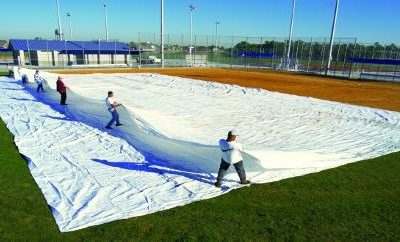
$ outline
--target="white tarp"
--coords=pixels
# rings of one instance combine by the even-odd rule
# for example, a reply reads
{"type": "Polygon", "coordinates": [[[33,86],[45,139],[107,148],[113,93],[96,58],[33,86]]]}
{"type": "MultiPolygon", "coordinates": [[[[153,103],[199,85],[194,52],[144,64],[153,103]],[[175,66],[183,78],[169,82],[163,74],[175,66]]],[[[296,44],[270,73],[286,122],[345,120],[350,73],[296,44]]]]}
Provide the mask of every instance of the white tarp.
{"type": "MultiPolygon", "coordinates": [[[[153,74],[113,74],[65,75],[65,81],[70,87],[66,108],[59,105],[59,94],[54,91],[57,74],[42,73],[47,80],[47,93],[36,93],[34,83],[23,87],[20,83],[7,78],[0,78],[0,114],[13,134],[20,152],[29,158],[29,168],[50,206],[61,231],[70,231],[110,221],[143,215],[220,195],[232,189],[241,187],[232,167],[222,189],[217,189],[213,185],[219,164],[220,154],[216,145],[219,139],[224,137],[229,129],[236,128],[240,134],[240,140],[245,148],[245,168],[252,182],[261,183],[274,181],[318,171],[400,150],[400,113],[345,104],[228,85],[153,74]],[[125,125],[110,131],[103,129],[110,117],[103,103],[108,90],[113,90],[117,98],[125,106],[120,110],[121,120],[125,125]]],[[[23,70],[33,82],[32,70],[23,70]]]]}

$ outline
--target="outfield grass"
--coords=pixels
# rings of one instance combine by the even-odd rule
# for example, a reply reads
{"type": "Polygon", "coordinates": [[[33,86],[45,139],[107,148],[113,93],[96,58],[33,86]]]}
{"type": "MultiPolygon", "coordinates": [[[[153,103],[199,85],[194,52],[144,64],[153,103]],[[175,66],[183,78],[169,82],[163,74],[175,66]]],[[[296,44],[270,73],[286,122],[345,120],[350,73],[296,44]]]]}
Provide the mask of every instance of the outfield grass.
{"type": "Polygon", "coordinates": [[[150,215],[114,222],[69,233],[60,233],[41,192],[31,176],[24,160],[13,143],[13,138],[1,120],[0,123],[0,237],[1,241],[27,240],[32,241],[110,240],[138,241],[149,240],[168,240],[245,241],[272,240],[351,240],[400,241],[400,178],[400,152],[373,159],[352,164],[310,175],[236,190],[220,197],[198,202],[150,215]]]}

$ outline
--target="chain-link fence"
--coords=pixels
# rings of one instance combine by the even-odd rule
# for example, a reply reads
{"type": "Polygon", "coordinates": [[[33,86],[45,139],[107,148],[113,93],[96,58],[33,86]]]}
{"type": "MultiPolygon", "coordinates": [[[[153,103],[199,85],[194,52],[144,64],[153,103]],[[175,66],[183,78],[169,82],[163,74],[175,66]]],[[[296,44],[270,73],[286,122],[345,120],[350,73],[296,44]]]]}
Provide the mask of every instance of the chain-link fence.
{"type": "MultiPolygon", "coordinates": [[[[284,38],[193,35],[191,44],[190,35],[166,34],[164,38],[164,67],[200,67],[204,66],[211,67],[284,70],[353,78],[364,78],[388,80],[400,80],[400,55],[399,57],[400,47],[393,44],[389,45],[382,45],[378,43],[357,43],[356,38],[336,38],[333,46],[331,64],[328,70],[328,62],[330,47],[329,38],[295,38],[291,43],[290,53],[288,54],[289,41],[284,38]]],[[[24,49],[10,44],[13,53],[0,53],[0,62],[17,64],[34,68],[76,68],[117,67],[138,68],[161,67],[160,34],[156,33],[139,33],[129,42],[112,41],[106,42],[98,40],[92,41],[65,41],[56,44],[51,41],[42,40],[38,45],[38,40],[23,40],[24,49]]]]}

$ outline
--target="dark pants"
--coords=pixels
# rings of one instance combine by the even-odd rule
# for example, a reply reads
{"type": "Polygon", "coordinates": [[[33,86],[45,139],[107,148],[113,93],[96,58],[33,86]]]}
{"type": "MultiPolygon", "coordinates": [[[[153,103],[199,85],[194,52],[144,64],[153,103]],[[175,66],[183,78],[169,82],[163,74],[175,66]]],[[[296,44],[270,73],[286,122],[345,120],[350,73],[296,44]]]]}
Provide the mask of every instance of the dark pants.
{"type": "MultiPolygon", "coordinates": [[[[217,179],[217,182],[221,182],[222,178],[224,177],[229,167],[230,167],[230,163],[228,163],[221,159],[221,161],[217,179]]],[[[241,161],[234,164],[233,164],[238,175],[240,179],[240,181],[245,181],[246,179],[246,175],[243,164],[243,161],[241,161]]]]}
{"type": "Polygon", "coordinates": [[[41,90],[44,91],[43,87],[43,83],[39,83],[41,84],[38,84],[37,91],[38,93],[40,89],[41,90]]]}
{"type": "Polygon", "coordinates": [[[60,92],[61,98],[60,104],[63,105],[67,104],[66,103],[67,96],[66,92],[60,92]]]}
{"type": "Polygon", "coordinates": [[[115,111],[110,111],[112,115],[112,119],[109,122],[106,127],[109,127],[116,121],[117,124],[120,124],[119,115],[116,109],[113,110],[115,111]]]}

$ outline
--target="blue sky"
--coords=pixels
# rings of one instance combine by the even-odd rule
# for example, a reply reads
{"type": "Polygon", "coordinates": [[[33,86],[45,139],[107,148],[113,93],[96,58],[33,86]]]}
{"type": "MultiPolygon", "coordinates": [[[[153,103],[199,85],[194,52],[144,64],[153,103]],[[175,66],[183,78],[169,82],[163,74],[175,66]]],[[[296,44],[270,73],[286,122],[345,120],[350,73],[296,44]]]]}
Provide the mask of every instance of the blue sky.
{"type": "MultiPolygon", "coordinates": [[[[194,17],[194,34],[215,34],[215,20],[221,21],[219,31],[221,35],[279,37],[284,37],[288,36],[292,0],[165,0],[165,32],[173,34],[189,33],[189,14],[188,5],[193,2],[197,7],[194,17]]],[[[400,43],[400,0],[341,0],[336,37],[356,37],[363,42],[400,43]]],[[[54,38],[54,30],[57,26],[56,9],[56,0],[0,0],[2,12],[0,16],[0,39],[17,38],[33,38],[39,36],[45,38],[54,38]]],[[[160,27],[160,0],[107,0],[108,7],[110,39],[126,40],[136,39],[139,32],[159,32],[160,27]]],[[[87,40],[104,38],[104,14],[101,4],[102,0],[59,0],[61,9],[63,30],[68,38],[69,29],[66,11],[71,11],[75,39],[87,40]]],[[[335,0],[297,0],[294,33],[294,37],[329,37],[335,0]]],[[[154,36],[142,34],[148,38],[154,36]]]]}

